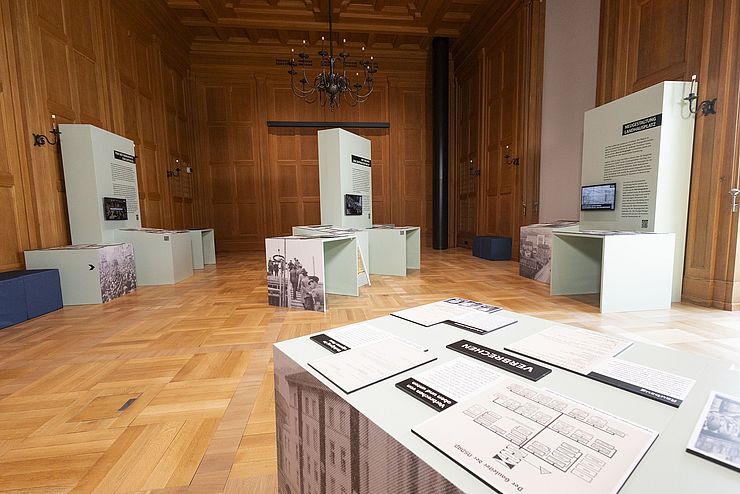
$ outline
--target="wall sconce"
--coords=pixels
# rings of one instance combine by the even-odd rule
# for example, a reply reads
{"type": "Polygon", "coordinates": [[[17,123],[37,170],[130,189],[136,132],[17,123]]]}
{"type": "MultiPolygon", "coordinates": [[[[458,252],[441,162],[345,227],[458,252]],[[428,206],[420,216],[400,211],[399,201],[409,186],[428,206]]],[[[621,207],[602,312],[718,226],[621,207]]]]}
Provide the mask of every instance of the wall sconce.
{"type": "Polygon", "coordinates": [[[510,165],[519,166],[520,162],[519,158],[517,157],[515,158],[510,155],[508,149],[509,151],[509,147],[507,144],[506,148],[506,152],[504,156],[504,163],[508,165],[510,165]]]}
{"type": "Polygon", "coordinates": [[[704,117],[711,114],[716,114],[715,106],[717,98],[710,100],[705,100],[697,104],[698,96],[694,91],[696,80],[696,75],[692,75],[692,77],[689,95],[683,99],[689,103],[689,113],[696,114],[699,110],[704,117]]]}
{"type": "Polygon", "coordinates": [[[53,143],[46,135],[40,134],[32,133],[34,140],[34,146],[42,146],[47,143],[51,145],[56,145],[59,141],[59,136],[61,133],[56,123],[56,116],[52,114],[52,128],[50,132],[54,137],[53,143]]]}
{"type": "Polygon", "coordinates": [[[178,177],[180,173],[181,169],[179,165],[180,163],[179,159],[175,159],[175,167],[177,167],[173,170],[167,170],[167,177],[169,178],[174,177],[178,177]]]}

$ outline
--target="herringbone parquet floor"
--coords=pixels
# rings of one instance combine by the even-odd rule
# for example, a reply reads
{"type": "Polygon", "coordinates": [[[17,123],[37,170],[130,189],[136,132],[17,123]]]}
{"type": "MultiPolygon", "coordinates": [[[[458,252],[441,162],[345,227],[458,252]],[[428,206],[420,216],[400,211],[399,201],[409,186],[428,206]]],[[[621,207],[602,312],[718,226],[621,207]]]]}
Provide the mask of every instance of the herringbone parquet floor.
{"type": "Polygon", "coordinates": [[[459,249],[441,252],[424,250],[421,270],[405,278],[373,276],[373,285],[362,289],[360,298],[328,296],[328,314],[270,308],[267,304],[263,254],[220,254],[217,267],[210,267],[176,286],[142,287],[136,293],[100,306],[69,307],[0,332],[0,492],[86,493],[147,492],[262,493],[276,491],[276,465],[271,347],[273,342],[379,316],[395,310],[451,296],[460,296],[500,305],[511,310],[711,356],[740,362],[740,315],[677,303],[671,310],[601,316],[592,297],[577,299],[548,296],[548,286],[518,277],[517,263],[482,261],[459,249]]]}

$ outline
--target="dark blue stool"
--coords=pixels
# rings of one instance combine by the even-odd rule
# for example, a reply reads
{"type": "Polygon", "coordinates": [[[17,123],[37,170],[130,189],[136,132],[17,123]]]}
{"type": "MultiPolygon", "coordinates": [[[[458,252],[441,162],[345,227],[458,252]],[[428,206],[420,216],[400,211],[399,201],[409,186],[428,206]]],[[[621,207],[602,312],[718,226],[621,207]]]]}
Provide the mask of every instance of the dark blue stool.
{"type": "Polygon", "coordinates": [[[22,277],[22,271],[14,271],[0,273],[0,328],[4,328],[27,320],[27,313],[25,289],[22,277]]]}
{"type": "Polygon", "coordinates": [[[26,275],[22,278],[25,285],[26,305],[29,319],[60,309],[63,305],[59,273],[57,269],[25,270],[26,275]]]}
{"type": "Polygon", "coordinates": [[[22,270],[0,273],[0,328],[4,328],[47,313],[62,308],[62,300],[59,273],[57,269],[42,269],[38,270],[22,270]]]}
{"type": "Polygon", "coordinates": [[[507,237],[495,236],[475,236],[473,244],[473,255],[477,257],[489,260],[510,260],[512,252],[512,239],[507,237]]]}

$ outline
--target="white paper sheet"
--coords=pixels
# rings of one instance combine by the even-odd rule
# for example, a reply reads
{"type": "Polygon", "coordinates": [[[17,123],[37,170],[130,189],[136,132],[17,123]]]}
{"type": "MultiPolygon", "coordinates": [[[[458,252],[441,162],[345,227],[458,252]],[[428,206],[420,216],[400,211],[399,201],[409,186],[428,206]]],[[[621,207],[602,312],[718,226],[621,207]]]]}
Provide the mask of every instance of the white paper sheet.
{"type": "Polygon", "coordinates": [[[402,340],[407,344],[423,351],[428,350],[423,346],[405,339],[397,337],[392,334],[373,325],[369,322],[360,322],[322,332],[323,334],[349,348],[353,348],[391,338],[402,340]]]}
{"type": "Polygon", "coordinates": [[[712,391],[704,408],[697,422],[688,444],[687,451],[738,471],[740,471],[740,423],[740,398],[718,392],[712,391]]]}
{"type": "Polygon", "coordinates": [[[689,378],[620,359],[610,359],[603,362],[594,368],[593,372],[639,388],[643,390],[643,394],[657,398],[661,401],[670,401],[674,400],[679,404],[684,400],[695,383],[695,380],[689,378]]]}
{"type": "Polygon", "coordinates": [[[413,432],[469,471],[486,484],[503,493],[547,494],[610,494],[618,491],[657,437],[656,432],[557,393],[503,377],[489,388],[412,428],[413,432]]]}
{"type": "Polygon", "coordinates": [[[350,393],[436,359],[436,357],[402,340],[395,338],[388,338],[335,354],[310,361],[308,365],[328,379],[346,393],[350,393]]]}
{"type": "Polygon", "coordinates": [[[502,377],[500,373],[495,371],[489,366],[481,364],[464,357],[459,357],[413,376],[414,379],[459,402],[469,397],[502,377]]]}
{"type": "Polygon", "coordinates": [[[506,346],[505,349],[509,350],[582,374],[587,374],[603,362],[610,359],[630,346],[633,342],[623,338],[602,334],[587,330],[568,326],[556,325],[506,346]]]}
{"type": "Polygon", "coordinates": [[[516,319],[502,315],[499,307],[459,298],[449,299],[403,310],[391,313],[395,316],[427,327],[444,322],[458,323],[479,334],[485,334],[517,322],[516,319]]]}

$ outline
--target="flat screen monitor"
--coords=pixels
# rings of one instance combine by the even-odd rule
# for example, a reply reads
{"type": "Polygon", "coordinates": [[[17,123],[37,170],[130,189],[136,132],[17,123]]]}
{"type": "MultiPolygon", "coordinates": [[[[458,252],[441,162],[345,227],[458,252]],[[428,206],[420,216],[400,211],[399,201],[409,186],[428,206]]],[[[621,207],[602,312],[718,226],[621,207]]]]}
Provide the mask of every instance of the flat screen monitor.
{"type": "Polygon", "coordinates": [[[582,186],[581,199],[581,211],[600,210],[614,210],[616,199],[616,183],[608,183],[606,184],[600,184],[596,185],[582,186]]]}
{"type": "Polygon", "coordinates": [[[358,216],[362,215],[362,196],[353,194],[345,194],[345,216],[358,216]]]}
{"type": "Polygon", "coordinates": [[[118,198],[104,197],[103,200],[104,220],[126,220],[128,219],[126,199],[118,198]]]}

